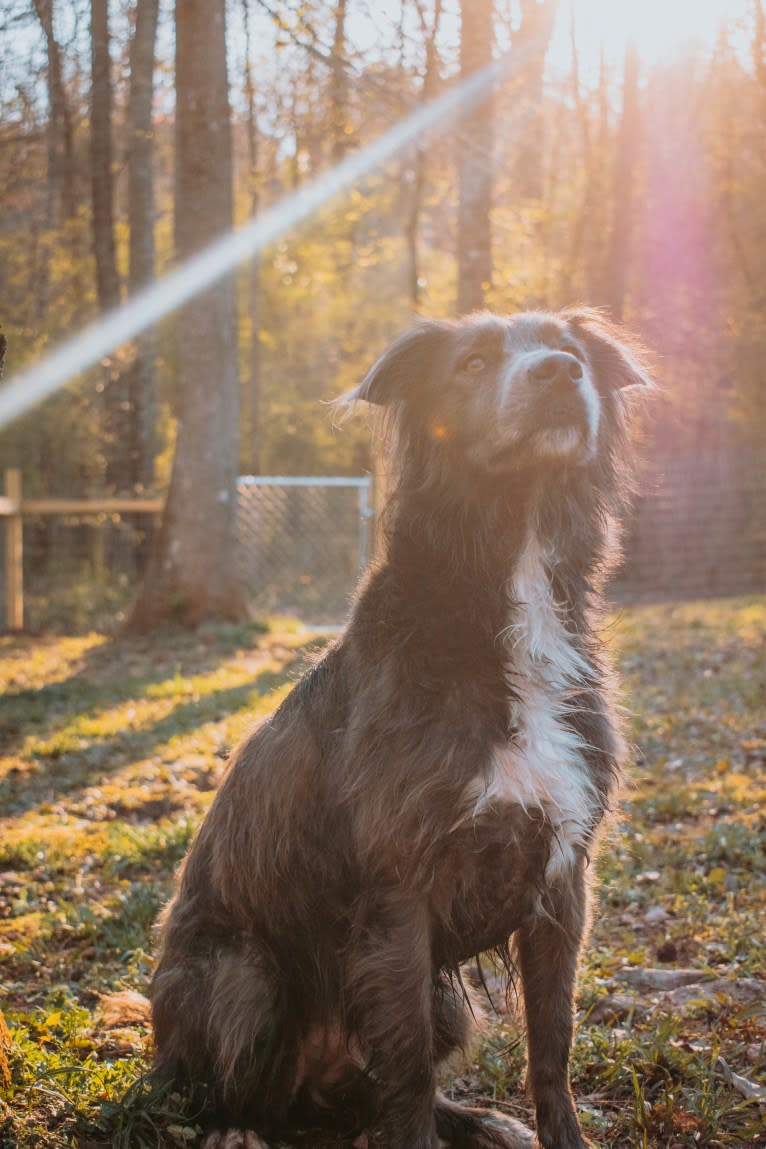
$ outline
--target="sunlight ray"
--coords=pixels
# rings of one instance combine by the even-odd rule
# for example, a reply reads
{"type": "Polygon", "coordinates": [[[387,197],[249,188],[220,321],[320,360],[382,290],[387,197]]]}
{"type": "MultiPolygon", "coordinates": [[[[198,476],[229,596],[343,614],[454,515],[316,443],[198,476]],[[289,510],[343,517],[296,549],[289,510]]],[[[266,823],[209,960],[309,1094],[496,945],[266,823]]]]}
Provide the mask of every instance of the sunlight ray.
{"type": "Polygon", "coordinates": [[[255,255],[390,159],[425,133],[454,124],[451,113],[463,112],[485,96],[497,81],[511,77],[531,47],[526,45],[524,50],[509,53],[454,86],[433,101],[421,107],[369,145],[346,157],[340,164],[248,222],[243,228],[230,232],[107,315],[86,327],[83,331],[0,387],[0,427],[7,425],[88,368],[229,273],[244,260],[255,255]]]}

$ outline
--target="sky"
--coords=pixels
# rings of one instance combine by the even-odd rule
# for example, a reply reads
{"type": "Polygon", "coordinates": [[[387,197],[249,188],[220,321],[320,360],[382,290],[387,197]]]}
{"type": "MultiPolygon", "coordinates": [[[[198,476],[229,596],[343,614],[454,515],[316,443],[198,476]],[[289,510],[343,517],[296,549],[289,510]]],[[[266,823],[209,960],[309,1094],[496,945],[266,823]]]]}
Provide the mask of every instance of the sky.
{"type": "MultiPolygon", "coordinates": [[[[571,65],[570,29],[572,8],[574,4],[581,69],[584,75],[597,70],[602,42],[607,61],[614,64],[622,61],[627,40],[634,39],[643,63],[649,66],[672,57],[691,42],[712,48],[722,21],[727,19],[736,33],[736,25],[752,19],[752,0],[559,0],[556,27],[547,62],[550,73],[566,73],[571,65]]],[[[386,39],[385,30],[398,22],[401,0],[358,0],[351,7],[351,33],[360,49],[371,50],[386,39]]],[[[443,26],[443,46],[451,47],[459,41],[459,0],[445,0],[443,26]]],[[[513,0],[499,0],[498,11],[509,10],[518,18],[513,0]]]]}
{"type": "MultiPolygon", "coordinates": [[[[734,39],[737,31],[736,26],[751,18],[752,4],[747,0],[574,0],[578,47],[582,55],[585,66],[592,66],[598,57],[602,42],[607,61],[616,62],[622,59],[627,41],[633,39],[643,62],[649,65],[670,59],[691,42],[712,48],[723,20],[729,21],[734,39]]],[[[569,30],[572,9],[570,0],[559,0],[559,11],[555,38],[551,47],[549,66],[559,65],[565,69],[570,61],[569,30]]]]}
{"type": "MultiPolygon", "coordinates": [[[[747,37],[741,31],[752,22],[753,0],[559,0],[556,28],[546,62],[550,76],[567,74],[571,67],[570,24],[574,4],[580,71],[586,81],[596,78],[602,42],[608,63],[616,66],[622,61],[627,40],[632,37],[646,66],[670,59],[691,42],[711,49],[722,21],[729,22],[733,43],[746,50],[747,37]]],[[[351,0],[348,30],[356,48],[365,54],[395,49],[402,0],[351,0]]],[[[0,90],[5,97],[17,78],[29,78],[24,68],[32,45],[37,45],[38,64],[41,59],[41,39],[35,22],[12,33],[0,58],[0,90]],[[2,83],[4,64],[9,72],[2,83]]],[[[446,56],[452,58],[445,71],[454,71],[460,24],[460,0],[444,0],[441,45],[446,56]]],[[[255,4],[253,11],[254,42],[267,58],[273,55],[273,29],[269,17],[255,4]]],[[[242,38],[237,6],[231,5],[236,58],[241,54],[242,38]]],[[[172,57],[172,24],[166,19],[163,24],[161,49],[165,55],[172,57]]],[[[68,4],[62,4],[60,33],[66,40],[72,32],[67,25],[68,4]]],[[[497,0],[498,13],[512,12],[517,20],[515,0],[497,0]]],[[[418,36],[417,22],[411,10],[406,25],[409,36],[418,36]]],[[[113,31],[117,39],[125,33],[115,18],[113,31]]],[[[118,5],[113,5],[113,18],[117,15],[118,5]]],[[[80,33],[87,34],[87,21],[80,33]]]]}

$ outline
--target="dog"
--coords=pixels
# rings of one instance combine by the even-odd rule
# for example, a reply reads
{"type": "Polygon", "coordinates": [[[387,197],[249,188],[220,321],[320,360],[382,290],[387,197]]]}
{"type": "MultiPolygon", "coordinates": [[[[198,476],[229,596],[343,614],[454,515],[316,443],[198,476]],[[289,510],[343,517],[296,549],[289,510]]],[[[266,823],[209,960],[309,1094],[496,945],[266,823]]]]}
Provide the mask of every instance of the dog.
{"type": "Polygon", "coordinates": [[[470,1038],[471,1004],[461,966],[493,950],[521,989],[526,1019],[529,1088],[534,1099],[538,1142],[547,1149],[584,1149],[568,1078],[576,971],[588,917],[588,863],[617,788],[624,753],[608,662],[597,635],[603,582],[616,553],[616,530],[630,494],[629,407],[652,386],[641,346],[597,311],[574,310],[422,321],[396,339],[343,404],[364,403],[381,412],[392,454],[392,487],[383,518],[381,553],[361,582],[345,632],[306,673],[277,710],[237,750],[179,874],[177,892],[162,918],[160,955],[151,987],[157,1074],[204,1089],[210,1121],[206,1149],[253,1147],[320,1126],[352,1138],[366,1132],[387,1149],[519,1149],[535,1142],[522,1123],[452,1102],[436,1089],[437,1068],[470,1038]]]}

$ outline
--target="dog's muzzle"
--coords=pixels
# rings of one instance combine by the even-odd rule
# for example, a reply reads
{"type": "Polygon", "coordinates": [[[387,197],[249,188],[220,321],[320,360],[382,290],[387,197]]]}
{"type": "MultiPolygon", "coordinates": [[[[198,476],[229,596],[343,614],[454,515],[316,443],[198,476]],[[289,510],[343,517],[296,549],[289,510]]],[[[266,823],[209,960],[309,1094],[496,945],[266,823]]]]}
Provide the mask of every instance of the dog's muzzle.
{"type": "Polygon", "coordinates": [[[584,391],[584,372],[582,364],[575,356],[565,352],[551,352],[532,367],[529,372],[529,377],[540,389],[538,408],[544,418],[545,426],[551,428],[577,427],[587,430],[590,422],[587,397],[584,391]]]}

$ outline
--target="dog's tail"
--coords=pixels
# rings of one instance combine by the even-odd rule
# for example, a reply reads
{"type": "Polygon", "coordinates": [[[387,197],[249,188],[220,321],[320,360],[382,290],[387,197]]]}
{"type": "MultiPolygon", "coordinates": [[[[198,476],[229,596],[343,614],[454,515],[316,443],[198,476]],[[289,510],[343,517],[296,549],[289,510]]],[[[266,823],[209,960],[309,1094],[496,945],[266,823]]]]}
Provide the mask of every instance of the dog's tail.
{"type": "Polygon", "coordinates": [[[439,1137],[453,1149],[533,1149],[538,1143],[532,1132],[515,1119],[488,1109],[467,1108],[450,1101],[439,1093],[435,1110],[436,1129],[439,1137]]]}

